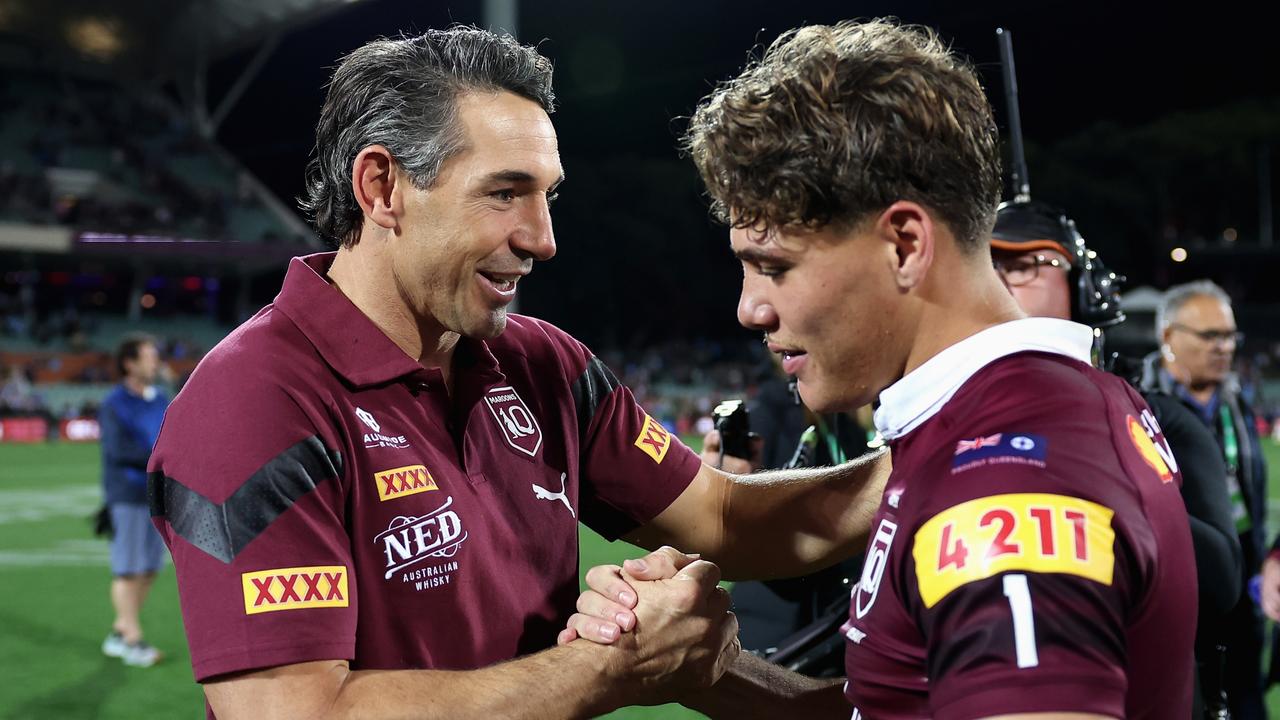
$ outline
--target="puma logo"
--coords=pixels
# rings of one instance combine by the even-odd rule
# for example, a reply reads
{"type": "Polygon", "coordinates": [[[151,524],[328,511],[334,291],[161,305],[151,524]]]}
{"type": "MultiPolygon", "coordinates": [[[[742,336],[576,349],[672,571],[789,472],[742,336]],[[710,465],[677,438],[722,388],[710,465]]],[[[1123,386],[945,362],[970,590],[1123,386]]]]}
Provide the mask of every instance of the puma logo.
{"type": "Polygon", "coordinates": [[[569,501],[566,494],[566,474],[562,472],[561,477],[562,488],[560,492],[554,493],[543,487],[536,484],[532,484],[533,491],[538,499],[549,500],[558,500],[564,503],[564,504],[576,521],[576,514],[569,501]]]}

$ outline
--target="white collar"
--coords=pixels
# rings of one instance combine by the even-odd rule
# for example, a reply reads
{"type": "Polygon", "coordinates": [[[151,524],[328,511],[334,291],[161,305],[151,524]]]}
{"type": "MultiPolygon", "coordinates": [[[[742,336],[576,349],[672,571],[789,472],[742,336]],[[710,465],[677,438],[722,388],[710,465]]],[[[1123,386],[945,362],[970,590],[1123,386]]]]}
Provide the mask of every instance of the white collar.
{"type": "Polygon", "coordinates": [[[1034,351],[1064,355],[1089,364],[1092,348],[1093,330],[1085,325],[1053,318],[1025,318],[992,326],[946,348],[880,393],[880,407],[874,412],[874,423],[884,440],[892,440],[907,434],[939,412],[961,386],[985,366],[1003,357],[1019,352],[1034,351]]]}

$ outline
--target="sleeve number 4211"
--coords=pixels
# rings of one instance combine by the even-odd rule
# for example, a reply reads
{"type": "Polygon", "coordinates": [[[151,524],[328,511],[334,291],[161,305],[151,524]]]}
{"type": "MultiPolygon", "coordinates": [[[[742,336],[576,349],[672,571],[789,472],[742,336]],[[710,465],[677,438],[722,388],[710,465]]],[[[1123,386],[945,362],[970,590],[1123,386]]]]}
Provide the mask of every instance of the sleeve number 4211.
{"type": "MultiPolygon", "coordinates": [[[[1058,549],[1055,540],[1055,524],[1068,526],[1070,550],[1077,561],[1088,562],[1089,554],[1086,514],[1077,510],[1063,509],[1060,514],[1047,507],[1032,507],[1027,510],[1031,522],[1037,525],[1031,551],[1043,557],[1057,557],[1058,549]]],[[[997,508],[989,510],[980,517],[978,524],[980,528],[997,527],[996,533],[991,539],[982,558],[989,560],[1008,555],[1022,555],[1023,543],[1012,538],[1019,525],[1019,517],[1009,509],[997,508]]],[[[970,549],[963,537],[953,538],[954,523],[949,522],[942,527],[939,546],[938,571],[952,567],[962,571],[968,562],[970,549]]]]}

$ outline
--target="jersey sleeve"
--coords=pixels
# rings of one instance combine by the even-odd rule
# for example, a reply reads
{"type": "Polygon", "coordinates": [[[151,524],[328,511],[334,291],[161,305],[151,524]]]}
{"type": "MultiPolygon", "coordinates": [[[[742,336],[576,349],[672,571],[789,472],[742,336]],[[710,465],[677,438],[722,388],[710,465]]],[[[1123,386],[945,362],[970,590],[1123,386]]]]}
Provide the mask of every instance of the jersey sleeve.
{"type": "Polygon", "coordinates": [[[583,522],[606,538],[613,540],[650,521],[668,507],[688,486],[701,466],[700,458],[640,406],[631,391],[620,383],[612,371],[584,345],[566,334],[548,326],[565,366],[572,368],[569,379],[577,425],[580,461],[580,502],[583,522]]]}
{"type": "Polygon", "coordinates": [[[1102,477],[1108,467],[1080,452],[1054,452],[1052,436],[1001,432],[960,443],[948,477],[913,534],[907,568],[909,602],[925,642],[931,702],[936,720],[965,720],[1005,714],[1058,711],[1124,717],[1126,689],[1126,619],[1134,593],[1153,562],[1145,546],[1131,541],[1123,508],[1114,495],[1098,497],[1082,479],[1102,477]]]}
{"type": "Polygon", "coordinates": [[[347,659],[354,657],[357,598],[349,540],[344,529],[345,484],[340,442],[282,387],[258,375],[202,367],[170,406],[150,463],[148,483],[152,516],[172,554],[196,681],[228,673],[314,660],[347,659]]]}

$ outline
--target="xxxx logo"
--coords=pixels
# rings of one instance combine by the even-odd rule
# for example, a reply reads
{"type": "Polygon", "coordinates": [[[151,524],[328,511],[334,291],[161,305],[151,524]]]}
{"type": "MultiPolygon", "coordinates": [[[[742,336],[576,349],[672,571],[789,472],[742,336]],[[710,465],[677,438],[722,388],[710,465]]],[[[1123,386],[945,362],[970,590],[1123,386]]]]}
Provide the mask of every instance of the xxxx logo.
{"type": "Polygon", "coordinates": [[[644,426],[633,444],[647,454],[657,463],[661,464],[671,444],[671,436],[665,428],[646,413],[644,426]]]}
{"type": "Polygon", "coordinates": [[[437,490],[438,487],[428,470],[422,465],[413,465],[377,472],[374,476],[380,500],[385,501],[418,493],[437,490]]]}
{"type": "Polygon", "coordinates": [[[254,614],[284,610],[348,606],[348,575],[346,566],[309,566],[266,570],[241,574],[246,614],[254,614]]]}

